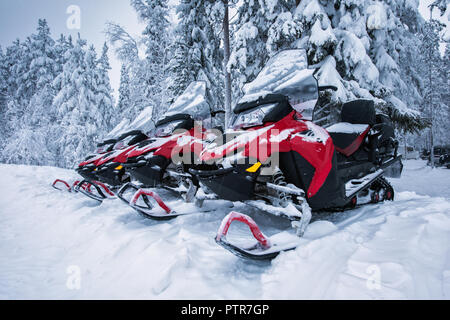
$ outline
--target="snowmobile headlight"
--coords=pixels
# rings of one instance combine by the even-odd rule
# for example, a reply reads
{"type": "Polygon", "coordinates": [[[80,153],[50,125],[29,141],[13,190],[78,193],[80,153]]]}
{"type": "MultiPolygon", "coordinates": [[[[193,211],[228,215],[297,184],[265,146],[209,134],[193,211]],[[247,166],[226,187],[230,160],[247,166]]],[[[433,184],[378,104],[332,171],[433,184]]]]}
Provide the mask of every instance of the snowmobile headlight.
{"type": "Polygon", "coordinates": [[[115,150],[120,150],[124,148],[125,147],[125,143],[122,141],[120,141],[116,143],[113,148],[115,150]]]}
{"type": "Polygon", "coordinates": [[[263,125],[263,121],[266,115],[274,109],[277,105],[277,103],[273,103],[271,104],[267,104],[259,106],[256,108],[237,114],[232,120],[230,127],[235,130],[263,125]]]}
{"type": "Polygon", "coordinates": [[[173,131],[185,120],[180,120],[182,121],[175,121],[162,125],[157,128],[156,129],[155,136],[158,137],[166,137],[172,135],[173,131]]]}

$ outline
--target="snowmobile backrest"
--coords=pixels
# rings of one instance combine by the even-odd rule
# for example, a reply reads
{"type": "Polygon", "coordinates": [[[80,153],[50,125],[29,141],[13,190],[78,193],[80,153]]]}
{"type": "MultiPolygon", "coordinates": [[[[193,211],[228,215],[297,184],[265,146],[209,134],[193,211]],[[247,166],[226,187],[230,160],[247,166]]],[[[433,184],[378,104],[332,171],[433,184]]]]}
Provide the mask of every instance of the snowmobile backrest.
{"type": "Polygon", "coordinates": [[[353,124],[367,124],[373,126],[376,122],[376,115],[374,103],[372,100],[353,100],[355,101],[348,102],[343,105],[341,113],[341,121],[353,124]]]}

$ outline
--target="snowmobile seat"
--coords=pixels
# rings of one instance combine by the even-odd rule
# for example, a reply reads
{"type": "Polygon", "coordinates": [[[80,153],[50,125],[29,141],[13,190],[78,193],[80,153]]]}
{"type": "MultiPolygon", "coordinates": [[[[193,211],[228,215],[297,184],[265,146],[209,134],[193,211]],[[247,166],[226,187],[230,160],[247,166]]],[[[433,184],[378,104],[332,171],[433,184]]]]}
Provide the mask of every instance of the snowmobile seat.
{"type": "Polygon", "coordinates": [[[341,122],[327,128],[327,130],[332,138],[336,150],[347,157],[349,157],[359,149],[372,126],[376,125],[376,116],[374,102],[370,100],[356,100],[345,103],[343,106],[341,113],[341,122]]]}
{"type": "Polygon", "coordinates": [[[331,137],[335,146],[336,150],[347,157],[351,156],[354,153],[359,149],[370,129],[370,126],[367,124],[354,124],[346,122],[341,122],[330,126],[327,130],[331,137]]]}
{"type": "Polygon", "coordinates": [[[346,122],[352,124],[366,124],[372,126],[376,124],[376,115],[374,103],[372,100],[356,100],[345,103],[343,106],[341,113],[341,121],[346,122]]]}

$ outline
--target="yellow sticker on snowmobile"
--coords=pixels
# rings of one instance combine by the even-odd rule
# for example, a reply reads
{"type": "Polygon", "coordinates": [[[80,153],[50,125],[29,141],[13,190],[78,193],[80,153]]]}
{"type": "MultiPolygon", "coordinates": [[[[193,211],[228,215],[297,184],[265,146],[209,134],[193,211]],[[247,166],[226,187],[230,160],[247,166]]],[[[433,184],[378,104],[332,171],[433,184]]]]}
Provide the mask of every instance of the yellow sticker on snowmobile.
{"type": "Polygon", "coordinates": [[[262,163],[258,162],[256,164],[246,170],[248,172],[253,173],[257,172],[260,167],[261,167],[262,163]]]}
{"type": "Polygon", "coordinates": [[[116,170],[120,170],[124,167],[121,165],[119,165],[119,166],[114,169],[116,170]]]}

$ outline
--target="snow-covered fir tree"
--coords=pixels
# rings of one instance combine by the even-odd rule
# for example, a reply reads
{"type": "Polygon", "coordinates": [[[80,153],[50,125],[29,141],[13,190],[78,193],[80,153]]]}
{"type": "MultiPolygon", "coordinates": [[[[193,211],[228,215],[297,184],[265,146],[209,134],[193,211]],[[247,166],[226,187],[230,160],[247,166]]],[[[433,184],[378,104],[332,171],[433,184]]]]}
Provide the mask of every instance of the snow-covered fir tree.
{"type": "Polygon", "coordinates": [[[37,33],[28,38],[22,52],[22,60],[17,69],[18,85],[15,100],[16,104],[13,103],[9,106],[23,108],[23,112],[21,112],[16,120],[12,122],[14,129],[3,151],[4,157],[8,162],[18,162],[30,164],[53,164],[53,157],[52,153],[49,149],[49,140],[48,127],[52,122],[53,116],[53,112],[51,107],[54,95],[52,83],[56,75],[56,66],[54,46],[54,41],[51,37],[49,28],[45,20],[39,20],[38,25],[37,33]]]}
{"type": "Polygon", "coordinates": [[[115,53],[121,62],[127,73],[129,82],[127,86],[128,88],[129,99],[127,101],[128,105],[121,104],[121,110],[123,117],[132,120],[136,118],[138,114],[148,106],[149,102],[146,77],[148,72],[146,60],[141,58],[139,52],[139,39],[136,39],[127,32],[124,28],[117,24],[112,23],[108,23],[106,33],[108,39],[110,43],[115,49],[115,53]]]}
{"type": "Polygon", "coordinates": [[[6,58],[3,52],[3,49],[0,45],[0,148],[3,149],[3,146],[6,140],[6,119],[7,97],[7,88],[8,90],[7,81],[7,75],[6,58]]]}
{"type": "Polygon", "coordinates": [[[120,81],[119,94],[119,99],[117,105],[117,111],[123,113],[132,103],[130,100],[130,79],[126,64],[122,64],[121,71],[120,81]]]}
{"type": "Polygon", "coordinates": [[[446,63],[440,54],[439,47],[440,37],[439,35],[442,27],[437,20],[431,20],[424,25],[421,35],[421,44],[423,79],[423,96],[424,108],[423,112],[431,124],[429,131],[429,146],[432,151],[434,145],[448,142],[444,140],[448,137],[448,106],[445,102],[445,91],[448,90],[448,75],[444,72],[446,63]]]}
{"type": "Polygon", "coordinates": [[[66,52],[67,61],[64,66],[62,73],[55,79],[55,85],[61,88],[54,99],[53,104],[60,120],[54,131],[56,135],[54,141],[58,156],[57,165],[65,167],[71,167],[86,154],[86,150],[91,150],[94,146],[96,141],[100,139],[107,133],[107,129],[110,125],[104,113],[109,111],[101,108],[110,108],[110,103],[103,104],[105,101],[104,96],[105,92],[98,92],[98,75],[97,66],[98,62],[96,53],[93,46],[86,50],[86,41],[78,38],[76,42],[72,48],[66,52]]]}
{"type": "Polygon", "coordinates": [[[97,63],[96,68],[97,73],[96,80],[96,99],[98,103],[98,107],[101,111],[103,115],[104,121],[104,129],[109,132],[117,123],[121,119],[117,119],[115,111],[115,103],[113,98],[109,75],[108,73],[111,68],[109,61],[108,52],[109,49],[106,43],[104,43],[101,56],[97,63]]]}
{"type": "Polygon", "coordinates": [[[214,99],[210,104],[217,108],[223,108],[223,74],[222,69],[223,54],[220,48],[221,38],[215,32],[216,16],[210,14],[213,9],[217,9],[215,1],[209,0],[181,0],[177,8],[179,23],[175,31],[175,46],[174,55],[170,62],[171,79],[169,87],[169,103],[173,102],[174,99],[181,94],[192,81],[202,80],[206,81],[214,99]]]}
{"type": "Polygon", "coordinates": [[[169,53],[169,49],[171,37],[169,32],[168,11],[167,0],[131,0],[131,4],[138,14],[139,18],[147,25],[143,31],[141,41],[145,47],[145,54],[146,58],[143,62],[144,66],[141,71],[141,75],[145,85],[144,89],[147,100],[147,104],[154,106],[154,112],[153,117],[158,118],[167,108],[167,71],[166,65],[170,58],[169,53]]]}
{"type": "Polygon", "coordinates": [[[233,88],[235,100],[241,94],[240,90],[244,84],[253,80],[261,70],[270,57],[280,50],[290,47],[292,42],[299,37],[302,25],[299,20],[294,17],[292,12],[295,8],[295,1],[275,1],[263,0],[261,1],[246,1],[239,7],[233,32],[232,45],[232,49],[229,66],[233,76],[233,88]]]}
{"type": "Polygon", "coordinates": [[[418,2],[414,0],[397,1],[345,0],[336,1],[324,0],[281,1],[256,1],[244,2],[240,8],[234,33],[233,50],[230,66],[235,78],[235,100],[239,95],[239,90],[243,83],[253,79],[272,55],[283,48],[302,48],[307,51],[310,64],[320,69],[317,74],[320,85],[336,85],[339,90],[335,93],[326,93],[333,106],[358,98],[374,99],[378,110],[389,114],[399,125],[402,129],[409,130],[423,127],[417,101],[420,97],[418,87],[410,85],[411,80],[417,73],[411,71],[412,65],[402,63],[411,51],[416,50],[418,38],[415,32],[421,28],[423,21],[418,11],[418,2]],[[275,20],[270,20],[270,12],[275,12],[275,20]],[[404,71],[405,67],[411,70],[404,71]],[[276,32],[270,30],[282,30],[276,32]]]}

